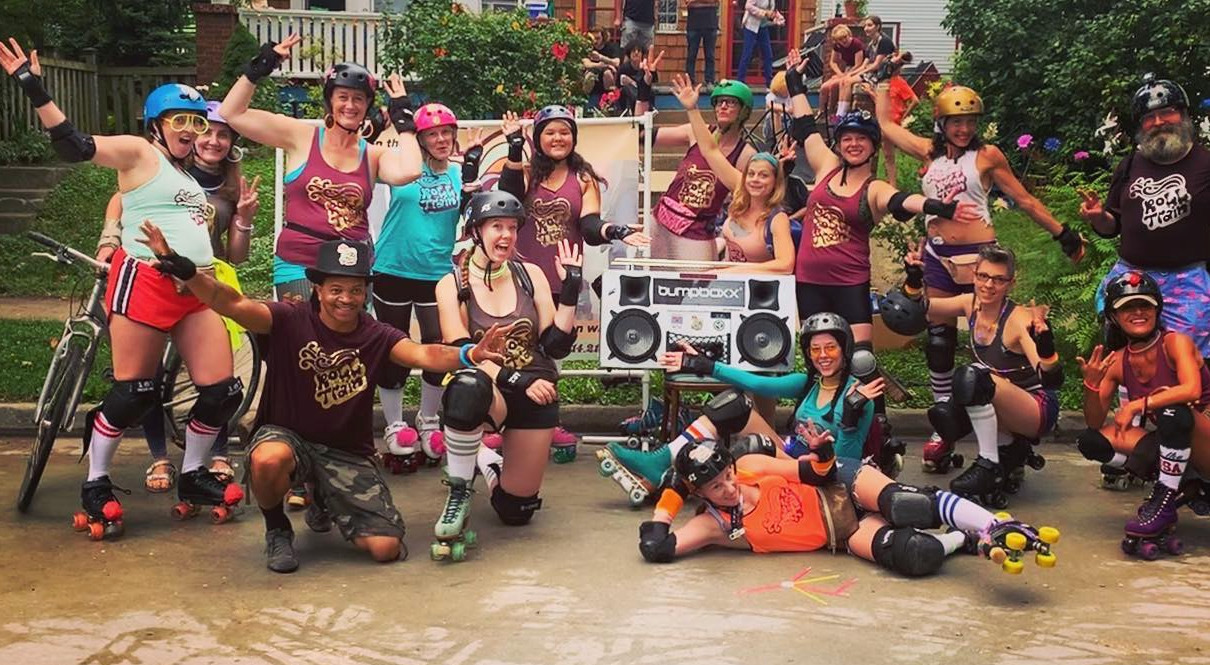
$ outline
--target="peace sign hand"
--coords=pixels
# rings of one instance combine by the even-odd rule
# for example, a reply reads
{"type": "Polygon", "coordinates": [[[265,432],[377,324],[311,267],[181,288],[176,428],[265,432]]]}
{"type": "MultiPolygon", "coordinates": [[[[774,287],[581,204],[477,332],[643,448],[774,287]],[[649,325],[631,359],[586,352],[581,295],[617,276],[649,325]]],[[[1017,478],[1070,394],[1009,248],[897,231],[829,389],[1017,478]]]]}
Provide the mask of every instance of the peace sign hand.
{"type": "Polygon", "coordinates": [[[259,209],[258,188],[260,181],[260,175],[256,175],[250,184],[246,178],[241,178],[241,182],[239,198],[237,204],[237,213],[247,224],[251,224],[259,209]]]}
{"type": "Polygon", "coordinates": [[[652,82],[654,73],[658,71],[659,64],[662,62],[665,53],[662,49],[654,59],[650,59],[650,52],[654,50],[654,46],[650,48],[647,56],[643,58],[640,64],[640,68],[644,73],[645,80],[648,85],[652,82]]]}

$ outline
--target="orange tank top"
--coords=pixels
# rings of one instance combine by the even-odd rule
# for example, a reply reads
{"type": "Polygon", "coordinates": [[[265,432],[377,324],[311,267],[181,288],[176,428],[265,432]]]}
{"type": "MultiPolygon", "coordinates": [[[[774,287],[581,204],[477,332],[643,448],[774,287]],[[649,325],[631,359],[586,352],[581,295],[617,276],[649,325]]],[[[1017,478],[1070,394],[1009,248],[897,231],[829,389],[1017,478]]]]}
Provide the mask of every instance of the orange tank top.
{"type": "Polygon", "coordinates": [[[745,535],[754,552],[762,553],[775,552],[800,552],[817,550],[826,547],[828,542],[827,530],[822,518],[818,494],[814,486],[791,482],[781,476],[764,476],[756,478],[741,473],[739,479],[740,484],[755,485],[760,489],[760,497],[754,509],[743,517],[745,535]]]}

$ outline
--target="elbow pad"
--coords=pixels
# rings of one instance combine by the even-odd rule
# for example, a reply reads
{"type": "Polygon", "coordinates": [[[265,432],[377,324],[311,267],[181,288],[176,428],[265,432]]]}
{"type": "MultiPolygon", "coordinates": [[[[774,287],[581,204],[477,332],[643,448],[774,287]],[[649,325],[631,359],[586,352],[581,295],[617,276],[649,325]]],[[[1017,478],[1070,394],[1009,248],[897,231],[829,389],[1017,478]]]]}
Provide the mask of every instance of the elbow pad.
{"type": "Polygon", "coordinates": [[[640,551],[646,561],[653,563],[667,563],[672,561],[675,555],[676,545],[676,535],[670,532],[670,525],[656,521],[645,521],[640,526],[640,551]]]}
{"type": "Polygon", "coordinates": [[[916,215],[906,209],[904,204],[910,194],[898,190],[890,199],[888,206],[888,210],[897,221],[909,221],[916,215]]]}
{"type": "Polygon", "coordinates": [[[68,162],[81,162],[91,160],[96,152],[95,140],[92,136],[79,131],[67,120],[49,130],[52,146],[59,157],[68,162]]]}
{"type": "Polygon", "coordinates": [[[957,207],[957,201],[952,201],[948,204],[932,198],[927,198],[922,208],[923,212],[929,215],[932,215],[946,219],[952,219],[956,213],[957,207]]]}
{"type": "Polygon", "coordinates": [[[602,229],[606,224],[599,214],[595,213],[590,213],[579,218],[579,228],[586,244],[593,246],[597,246],[605,243],[608,239],[603,236],[602,229]]]}
{"type": "Polygon", "coordinates": [[[513,195],[520,201],[524,201],[525,195],[525,191],[524,174],[520,169],[510,168],[506,166],[501,170],[498,182],[498,189],[509,193],[513,195]]]}
{"type": "Polygon", "coordinates": [[[801,143],[806,141],[809,136],[818,132],[815,119],[811,114],[803,117],[794,117],[791,122],[790,130],[791,136],[795,141],[801,143]]]}
{"type": "Polygon", "coordinates": [[[851,430],[856,428],[863,414],[864,409],[869,400],[859,392],[854,391],[845,396],[844,401],[844,409],[841,422],[843,428],[851,430]]]}
{"type": "Polygon", "coordinates": [[[1038,367],[1038,374],[1043,387],[1049,390],[1061,388],[1064,381],[1064,371],[1061,363],[1057,363],[1047,370],[1040,363],[1038,367]]]}
{"type": "Polygon", "coordinates": [[[544,330],[539,338],[538,343],[544,355],[552,359],[562,359],[569,355],[577,338],[576,331],[569,333],[552,324],[544,330]]]}
{"type": "Polygon", "coordinates": [[[462,181],[463,185],[468,185],[473,184],[478,180],[481,161],[484,151],[483,146],[477,145],[470,148],[463,154],[462,172],[462,181]]]}

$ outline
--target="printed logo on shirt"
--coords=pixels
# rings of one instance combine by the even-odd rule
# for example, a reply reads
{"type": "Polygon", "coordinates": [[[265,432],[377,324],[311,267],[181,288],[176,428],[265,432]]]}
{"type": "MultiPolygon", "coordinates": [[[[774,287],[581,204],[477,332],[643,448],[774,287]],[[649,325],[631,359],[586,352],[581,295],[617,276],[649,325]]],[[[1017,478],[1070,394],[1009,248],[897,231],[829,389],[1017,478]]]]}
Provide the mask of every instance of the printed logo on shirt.
{"type": "Polygon", "coordinates": [[[527,203],[527,216],[532,219],[535,226],[535,232],[538,243],[544,246],[553,246],[566,237],[566,224],[570,223],[571,205],[565,198],[560,197],[547,200],[534,199],[527,203]]]}
{"type": "Polygon", "coordinates": [[[340,232],[359,226],[368,225],[364,203],[365,199],[363,190],[358,184],[349,182],[336,184],[332,180],[315,176],[308,183],[305,190],[310,201],[320,203],[326,212],[328,224],[336,231],[340,232]]]}
{"type": "Polygon", "coordinates": [[[812,227],[811,232],[812,248],[821,249],[836,246],[842,244],[850,239],[850,229],[841,210],[831,206],[817,205],[813,207],[811,223],[812,227]]]}
{"type": "Polygon", "coordinates": [[[206,226],[209,221],[213,219],[213,208],[211,205],[209,216],[207,213],[208,202],[204,194],[200,192],[182,189],[177,192],[174,198],[174,204],[188,208],[191,220],[198,226],[206,226]]]}
{"type": "Polygon", "coordinates": [[[449,177],[443,174],[424,173],[419,180],[419,207],[426,213],[433,213],[456,209],[460,204],[460,194],[454,188],[449,177]]]}
{"type": "Polygon", "coordinates": [[[1169,175],[1159,180],[1146,177],[1139,177],[1130,186],[1128,192],[1129,198],[1140,199],[1142,207],[1142,222],[1148,230],[1153,230],[1171,225],[1187,217],[1191,211],[1191,196],[1187,188],[1186,180],[1181,173],[1169,175]]]}
{"type": "MultiPolygon", "coordinates": [[[[516,320],[511,329],[506,335],[504,347],[501,353],[504,357],[503,364],[507,368],[518,370],[528,367],[534,361],[533,350],[536,346],[536,338],[534,322],[527,318],[521,318],[516,320]]],[[[472,337],[476,343],[481,340],[485,332],[484,330],[477,330],[472,337]]]]}
{"type": "Polygon", "coordinates": [[[767,534],[780,534],[788,525],[801,522],[805,512],[801,498],[791,489],[785,486],[779,486],[771,489],[768,505],[769,507],[764,516],[761,525],[767,534]]]}
{"type": "Polygon", "coordinates": [[[931,187],[934,193],[929,196],[942,201],[946,200],[952,195],[957,195],[967,191],[968,185],[966,176],[962,168],[956,162],[936,160],[932,164],[941,166],[928,169],[923,177],[923,184],[926,192],[931,187]]]}
{"type": "Polygon", "coordinates": [[[328,409],[351,400],[368,387],[367,369],[360,359],[359,349],[341,349],[330,354],[324,353],[317,341],[311,341],[300,350],[298,366],[301,370],[312,372],[315,390],[314,397],[316,403],[323,409],[328,409]]]}
{"type": "Polygon", "coordinates": [[[714,198],[717,178],[710,169],[700,169],[695,165],[691,165],[685,171],[682,189],[678,198],[688,208],[698,210],[708,208],[714,198]]]}

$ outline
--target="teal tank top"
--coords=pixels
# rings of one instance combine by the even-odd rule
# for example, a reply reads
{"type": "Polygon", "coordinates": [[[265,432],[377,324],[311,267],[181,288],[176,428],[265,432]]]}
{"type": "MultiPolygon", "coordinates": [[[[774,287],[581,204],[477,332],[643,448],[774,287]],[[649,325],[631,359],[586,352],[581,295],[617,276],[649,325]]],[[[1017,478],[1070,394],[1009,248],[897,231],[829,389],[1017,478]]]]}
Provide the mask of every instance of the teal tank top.
{"type": "Polygon", "coordinates": [[[420,178],[406,185],[391,187],[390,204],[375,246],[374,272],[410,279],[426,281],[438,281],[452,270],[451,257],[456,235],[461,197],[461,164],[451,163],[444,173],[435,173],[424,163],[420,178]]]}
{"type": "Polygon", "coordinates": [[[193,177],[176,169],[158,149],[154,151],[160,162],[158,171],[149,181],[130,191],[122,194],[122,248],[128,255],[147,260],[155,259],[154,252],[138,240],[144,236],[140,228],[144,220],[150,220],[161,229],[170,247],[177,253],[190,259],[199,267],[210,267],[214,258],[208,225],[213,221],[214,209],[208,202],[205,191],[193,177]]]}

